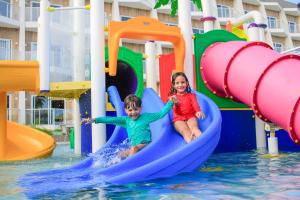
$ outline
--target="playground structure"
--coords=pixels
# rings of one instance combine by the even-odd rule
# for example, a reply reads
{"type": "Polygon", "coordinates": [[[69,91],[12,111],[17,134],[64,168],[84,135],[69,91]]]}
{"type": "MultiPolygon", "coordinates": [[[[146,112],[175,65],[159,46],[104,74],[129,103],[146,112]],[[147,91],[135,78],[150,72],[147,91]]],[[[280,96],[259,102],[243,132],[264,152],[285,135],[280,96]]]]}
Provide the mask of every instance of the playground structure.
{"type": "Polygon", "coordinates": [[[265,121],[270,121],[287,130],[292,140],[298,145],[300,141],[300,129],[299,125],[300,121],[299,95],[296,91],[300,84],[297,75],[300,71],[300,57],[295,55],[282,55],[272,50],[272,48],[266,44],[261,42],[236,42],[218,43],[210,46],[204,53],[201,60],[201,71],[204,82],[208,88],[216,94],[223,97],[246,103],[254,112],[259,118],[265,121]],[[223,59],[214,60],[215,56],[223,59]],[[241,91],[241,85],[244,85],[241,91]],[[224,49],[227,49],[226,54],[224,49]]]}
{"type": "MultiPolygon", "coordinates": [[[[200,54],[201,78],[195,81],[201,86],[201,81],[213,94],[229,99],[225,101],[237,100],[251,106],[258,117],[266,121],[272,120],[288,130],[294,142],[298,144],[299,136],[299,112],[298,107],[299,95],[294,92],[300,83],[296,76],[299,69],[299,56],[281,55],[271,50],[267,44],[260,42],[246,42],[232,34],[225,31],[216,30],[201,35],[208,39],[204,45],[204,51],[200,54]],[[274,80],[286,83],[273,89],[274,80]],[[283,94],[280,99],[276,96],[284,93],[289,96],[290,101],[286,102],[283,94]],[[280,112],[283,103],[287,108],[280,112]],[[285,72],[288,67],[293,73],[285,72]],[[241,91],[240,85],[245,85],[241,91]],[[261,66],[256,68],[250,66],[261,66]],[[285,92],[286,88],[290,93],[285,92]]],[[[29,189],[27,195],[34,198],[44,193],[51,193],[59,189],[68,190],[96,185],[102,178],[109,182],[121,184],[171,176],[184,172],[192,171],[205,162],[216,146],[220,138],[221,126],[221,120],[220,111],[210,99],[196,92],[197,98],[207,118],[199,123],[204,135],[189,144],[185,144],[181,138],[170,125],[169,116],[151,126],[153,142],[137,154],[111,167],[96,169],[96,160],[92,157],[73,167],[65,169],[34,173],[23,177],[22,182],[26,183],[25,187],[29,189]],[[36,185],[31,177],[48,177],[36,185]],[[85,180],[74,184],[73,179],[85,180]],[[69,177],[71,181],[66,182],[69,177]]],[[[123,29],[108,28],[110,34],[118,36],[109,42],[119,43],[119,37],[126,36],[126,27],[132,24],[140,24],[135,26],[139,30],[143,30],[146,36],[147,30],[156,30],[150,25],[161,26],[156,32],[163,31],[162,36],[165,31],[158,21],[144,17],[139,17],[128,21],[115,23],[123,29]]],[[[159,97],[151,90],[145,89],[142,94],[143,112],[155,112],[162,108],[163,104],[159,97]]],[[[123,104],[116,88],[109,88],[109,97],[116,110],[118,116],[124,115],[123,104]]],[[[118,144],[126,138],[127,134],[123,128],[116,127],[113,134],[103,148],[118,144]]],[[[117,53],[111,52],[113,56],[107,59],[113,59],[108,70],[111,74],[116,75],[117,53]]],[[[178,67],[177,63],[164,74],[171,73],[175,66],[178,67]]],[[[160,34],[152,32],[156,39],[160,39],[160,34]]],[[[139,38],[149,39],[140,33],[139,38]]],[[[229,106],[238,106],[233,101],[229,106]]],[[[101,149],[94,154],[102,154],[101,149]]],[[[131,32],[127,37],[133,37],[131,32]]],[[[88,131],[82,134],[89,135],[88,131]]],[[[179,31],[177,37],[180,38],[179,31]]]]}
{"type": "MultiPolygon", "coordinates": [[[[283,56],[274,52],[268,45],[260,42],[244,42],[234,34],[225,31],[213,30],[201,35],[196,35],[194,41],[195,49],[196,87],[202,92],[202,87],[205,87],[209,97],[217,101],[218,107],[239,108],[246,108],[246,106],[232,101],[237,100],[246,104],[263,120],[276,123],[287,130],[295,143],[299,143],[300,136],[299,95],[296,91],[300,83],[296,76],[299,72],[299,57],[288,55],[283,56]],[[273,88],[276,81],[283,84],[273,88]],[[202,47],[196,46],[197,43],[202,43],[202,47]],[[240,85],[244,85],[245,89],[240,89],[240,85]]],[[[205,162],[215,148],[219,140],[221,127],[221,120],[219,110],[209,98],[196,93],[199,101],[208,117],[200,123],[204,133],[202,137],[187,146],[171,127],[169,117],[152,126],[153,142],[147,148],[136,155],[116,165],[106,169],[93,169],[94,159],[90,158],[77,165],[68,169],[33,174],[34,176],[49,177],[46,182],[42,182],[31,191],[34,196],[46,190],[50,181],[55,187],[62,186],[56,183],[68,177],[76,176],[83,179],[82,183],[75,184],[70,182],[64,185],[65,190],[75,187],[85,187],[95,183],[91,181],[104,175],[110,183],[124,183],[171,176],[184,172],[192,171],[205,162]],[[158,132],[162,135],[154,134],[158,132]],[[60,176],[63,172],[64,176],[60,176]]],[[[166,27],[158,21],[147,17],[138,17],[125,22],[111,22],[108,27],[108,49],[104,59],[110,64],[106,70],[110,75],[116,75],[125,66],[117,59],[122,57],[123,61],[131,59],[121,54],[130,54],[125,48],[118,48],[120,38],[172,41],[176,52],[166,61],[162,55],[159,61],[169,68],[164,73],[161,69],[161,96],[165,99],[172,70],[183,71],[185,49],[184,40],[179,27],[166,27]]],[[[7,75],[0,78],[1,92],[26,90],[39,91],[37,84],[40,76],[37,75],[39,66],[36,62],[32,63],[21,62],[16,64],[17,68],[26,64],[34,69],[22,70],[21,82],[15,81],[15,77],[7,68],[3,68],[7,75]],[[21,85],[22,81],[31,85],[21,85]],[[13,78],[9,81],[7,77],[13,78]]],[[[133,92],[142,97],[145,103],[144,112],[154,112],[160,109],[163,105],[160,99],[151,91],[147,90],[143,91],[141,73],[141,69],[130,66],[137,79],[132,84],[127,92],[133,92]]],[[[91,108],[92,104],[88,93],[94,93],[88,90],[94,87],[92,83],[86,83],[81,87],[77,87],[77,93],[74,85],[82,85],[82,82],[77,82],[67,90],[62,84],[57,84],[56,89],[63,89],[59,93],[60,97],[81,98],[91,108]]],[[[95,139],[92,135],[90,128],[81,127],[81,133],[85,138],[81,137],[82,141],[86,139],[81,145],[81,151],[85,145],[90,145],[86,153],[91,152],[91,144],[95,139]]],[[[120,143],[126,136],[125,131],[117,127],[105,146],[120,143]]],[[[118,115],[123,115],[122,102],[117,91],[115,89],[110,92],[110,97],[118,115]]],[[[54,145],[42,145],[43,156],[49,155],[53,151],[54,145]]],[[[87,107],[80,105],[81,117],[91,116],[92,110],[86,111],[87,107]]],[[[55,93],[48,80],[49,88],[43,86],[43,92],[55,93]]],[[[8,145],[2,143],[0,153],[4,155],[8,145]]],[[[23,158],[28,159],[40,157],[41,153],[34,153],[34,156],[23,158]]],[[[34,142],[43,140],[38,136],[30,137],[34,142]]],[[[249,41],[261,36],[255,33],[254,36],[249,35],[249,41]]],[[[0,123],[6,124],[6,116],[2,115],[0,123]]],[[[30,175],[22,180],[30,185],[30,175]]],[[[9,63],[1,62],[1,66],[8,67],[9,63]]],[[[92,71],[92,76],[103,76],[92,71]]],[[[6,101],[1,95],[1,103],[6,101]]],[[[4,130],[0,136],[5,138],[4,130]]],[[[141,61],[141,54],[137,55],[141,61]]],[[[253,29],[262,28],[253,26],[253,29]]],[[[240,21],[232,24],[238,25],[240,21]]],[[[49,191],[54,189],[49,186],[49,191]]],[[[13,159],[19,160],[19,156],[13,159]]]]}
{"type": "Polygon", "coordinates": [[[1,77],[0,82],[0,111],[1,115],[0,120],[0,128],[1,126],[0,135],[0,160],[2,161],[25,160],[46,157],[52,154],[55,147],[55,142],[52,137],[34,129],[11,122],[7,121],[6,92],[11,91],[31,91],[35,92],[39,91],[39,66],[37,62],[8,61],[0,61],[0,68],[1,77]]]}

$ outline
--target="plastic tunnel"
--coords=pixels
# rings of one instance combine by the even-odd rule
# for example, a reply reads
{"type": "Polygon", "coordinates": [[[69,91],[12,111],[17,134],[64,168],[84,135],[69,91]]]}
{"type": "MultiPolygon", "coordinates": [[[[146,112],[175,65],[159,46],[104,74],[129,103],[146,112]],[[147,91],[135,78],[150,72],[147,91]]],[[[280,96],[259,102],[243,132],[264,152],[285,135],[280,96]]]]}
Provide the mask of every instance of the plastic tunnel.
{"type": "Polygon", "coordinates": [[[275,123],[289,132],[290,137],[295,143],[299,144],[300,136],[300,80],[299,76],[300,72],[300,57],[295,55],[283,55],[276,52],[267,44],[260,42],[231,41],[224,43],[216,43],[207,48],[203,55],[201,62],[201,71],[203,80],[206,85],[211,91],[220,96],[230,98],[244,103],[248,105],[253,109],[257,116],[263,120],[275,123]]]}
{"type": "MultiPolygon", "coordinates": [[[[112,86],[112,85],[116,86],[119,92],[122,100],[129,94],[135,94],[141,98],[144,86],[143,75],[143,54],[135,52],[125,47],[119,47],[116,76],[111,76],[106,72],[106,87],[112,86]]],[[[109,56],[108,55],[108,48],[106,48],[105,53],[106,67],[108,67],[109,56]]]]}

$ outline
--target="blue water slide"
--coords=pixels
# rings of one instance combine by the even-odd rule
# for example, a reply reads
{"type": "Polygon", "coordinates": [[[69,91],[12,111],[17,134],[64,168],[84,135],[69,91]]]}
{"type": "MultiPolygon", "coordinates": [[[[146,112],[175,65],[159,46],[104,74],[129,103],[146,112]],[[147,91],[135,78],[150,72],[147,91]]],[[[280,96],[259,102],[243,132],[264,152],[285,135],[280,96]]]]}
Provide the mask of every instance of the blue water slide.
{"type": "MultiPolygon", "coordinates": [[[[72,167],[63,169],[32,173],[24,176],[19,180],[22,187],[26,189],[26,194],[30,197],[38,196],[44,194],[62,191],[75,190],[82,188],[92,187],[101,183],[106,182],[117,184],[122,184],[143,181],[158,178],[174,176],[180,173],[193,171],[203,164],[211,155],[219,141],[221,128],[221,115],[219,110],[212,100],[196,91],[195,93],[202,110],[206,115],[205,119],[198,121],[202,134],[201,136],[190,143],[186,144],[183,139],[173,128],[171,118],[172,113],[166,116],[162,119],[152,123],[150,127],[152,135],[152,142],[139,152],[117,164],[106,168],[94,168],[95,159],[91,157],[72,167]]],[[[158,112],[163,108],[164,104],[156,93],[151,89],[145,89],[142,98],[142,112],[158,112]]],[[[117,116],[125,115],[123,104],[116,89],[113,85],[108,90],[110,100],[116,110],[117,116]]],[[[111,137],[103,148],[120,143],[128,137],[125,128],[116,127],[111,137]]],[[[96,154],[102,152],[101,148],[96,154]]]]}

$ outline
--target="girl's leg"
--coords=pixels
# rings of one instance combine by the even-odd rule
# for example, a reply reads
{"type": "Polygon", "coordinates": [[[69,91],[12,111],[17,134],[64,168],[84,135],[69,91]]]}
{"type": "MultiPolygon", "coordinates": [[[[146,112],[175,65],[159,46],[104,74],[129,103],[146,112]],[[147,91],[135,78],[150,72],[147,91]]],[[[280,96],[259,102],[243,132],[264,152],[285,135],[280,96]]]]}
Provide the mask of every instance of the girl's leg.
{"type": "Polygon", "coordinates": [[[134,155],[136,153],[146,146],[148,144],[140,144],[138,145],[137,145],[133,147],[132,146],[129,150],[129,152],[128,156],[134,155]]]}
{"type": "Polygon", "coordinates": [[[177,132],[178,132],[183,136],[184,140],[188,143],[192,141],[192,133],[186,121],[176,121],[175,123],[174,121],[174,126],[177,132]]]}
{"type": "Polygon", "coordinates": [[[190,129],[192,133],[192,137],[196,137],[196,138],[200,136],[202,134],[198,126],[198,123],[196,118],[192,118],[188,120],[187,123],[187,124],[190,129]]]}

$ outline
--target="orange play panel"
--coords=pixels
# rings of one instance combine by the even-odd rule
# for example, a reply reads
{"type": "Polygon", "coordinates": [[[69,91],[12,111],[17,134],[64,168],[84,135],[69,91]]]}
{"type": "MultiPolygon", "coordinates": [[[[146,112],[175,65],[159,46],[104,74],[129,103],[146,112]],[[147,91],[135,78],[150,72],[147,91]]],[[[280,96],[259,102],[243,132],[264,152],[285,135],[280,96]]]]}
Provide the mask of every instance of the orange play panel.
{"type": "Polygon", "coordinates": [[[8,161],[25,160],[45,157],[51,155],[55,147],[55,142],[52,137],[40,131],[38,131],[32,128],[15,123],[7,121],[6,92],[11,91],[30,91],[39,92],[39,66],[38,62],[32,61],[0,61],[0,135],[0,161],[8,161]]]}
{"type": "Polygon", "coordinates": [[[141,16],[129,20],[125,22],[121,22],[113,21],[109,23],[108,28],[108,39],[109,61],[109,75],[114,76],[116,75],[119,44],[120,38],[124,38],[140,40],[152,40],[167,41],[171,42],[174,46],[175,59],[176,63],[176,71],[183,71],[184,62],[185,54],[185,43],[182,35],[179,28],[177,27],[168,26],[155,19],[145,16],[141,16]]]}

